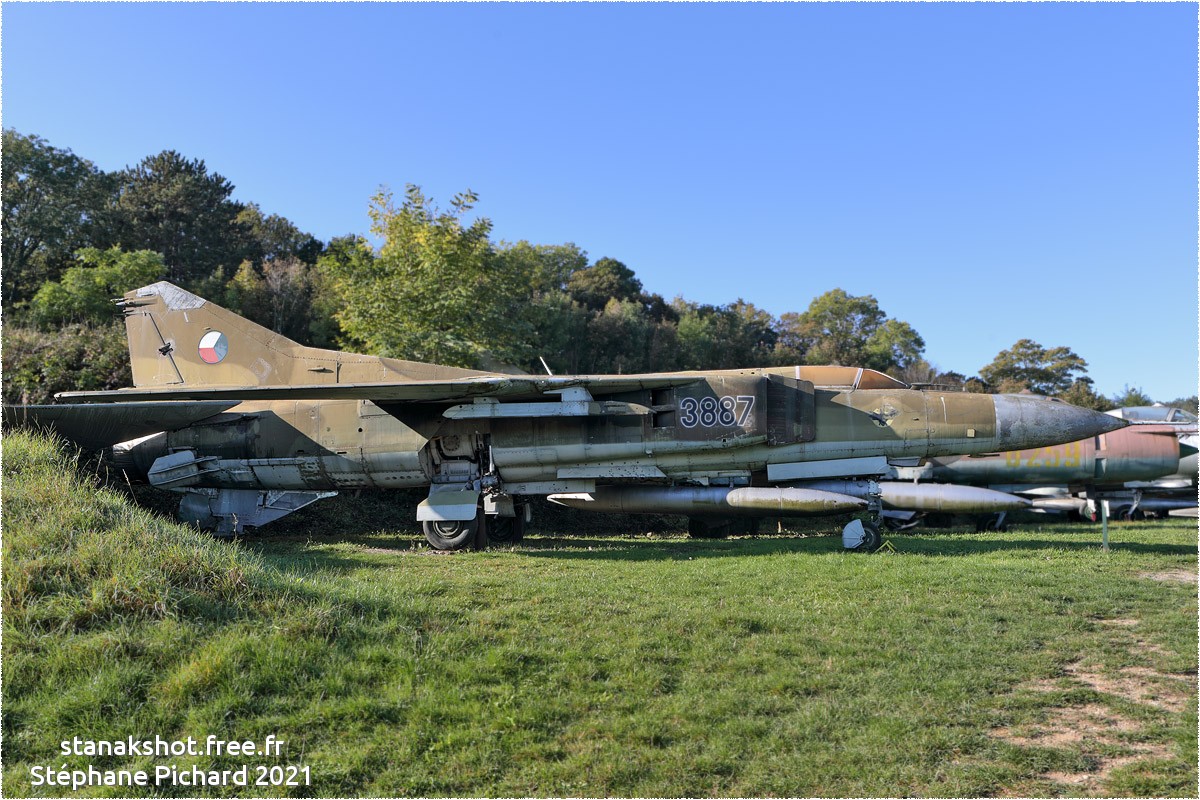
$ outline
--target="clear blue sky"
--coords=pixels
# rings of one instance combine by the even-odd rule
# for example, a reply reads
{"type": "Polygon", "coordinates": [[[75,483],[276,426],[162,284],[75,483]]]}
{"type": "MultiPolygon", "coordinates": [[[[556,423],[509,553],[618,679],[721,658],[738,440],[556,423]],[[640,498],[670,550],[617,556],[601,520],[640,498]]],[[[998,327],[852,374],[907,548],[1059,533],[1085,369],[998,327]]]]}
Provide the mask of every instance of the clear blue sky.
{"type": "Polygon", "coordinates": [[[833,288],[875,296],[886,314],[910,322],[927,342],[926,357],[941,368],[972,374],[1020,338],[1070,347],[1087,360],[1098,390],[1111,395],[1130,383],[1165,401],[1197,390],[1197,4],[878,4],[723,5],[33,4],[3,4],[3,123],[116,170],[169,147],[198,159],[236,184],[235,197],[286,217],[320,238],[368,230],[368,199],[380,187],[417,183],[444,205],[459,189],[474,188],[499,240],[578,244],[594,258],[613,256],[632,267],[649,290],[713,304],[744,298],[776,315],[805,309],[813,297],[833,288]]]}

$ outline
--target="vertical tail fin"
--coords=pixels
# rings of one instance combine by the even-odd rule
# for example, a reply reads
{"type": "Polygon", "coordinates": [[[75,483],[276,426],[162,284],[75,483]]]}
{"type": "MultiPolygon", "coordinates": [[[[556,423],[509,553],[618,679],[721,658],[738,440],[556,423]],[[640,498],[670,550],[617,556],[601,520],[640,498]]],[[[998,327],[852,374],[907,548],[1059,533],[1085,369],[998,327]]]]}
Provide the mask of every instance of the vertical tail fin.
{"type": "Polygon", "coordinates": [[[306,347],[168,282],[159,282],[127,293],[120,304],[124,312],[135,387],[178,386],[213,386],[230,387],[385,382],[403,380],[428,380],[489,374],[478,371],[306,347]]]}

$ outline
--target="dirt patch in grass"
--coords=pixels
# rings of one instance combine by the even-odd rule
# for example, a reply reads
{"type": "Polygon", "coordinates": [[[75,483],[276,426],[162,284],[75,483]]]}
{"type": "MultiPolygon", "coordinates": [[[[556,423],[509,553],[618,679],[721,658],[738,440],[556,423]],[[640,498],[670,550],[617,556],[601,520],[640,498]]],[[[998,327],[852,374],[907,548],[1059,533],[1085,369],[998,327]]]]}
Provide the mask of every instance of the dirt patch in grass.
{"type": "Polygon", "coordinates": [[[1099,692],[1172,712],[1182,711],[1187,705],[1192,694],[1190,683],[1194,683],[1178,676],[1167,675],[1151,668],[1134,666],[1121,669],[1116,675],[1108,675],[1088,670],[1077,662],[1067,666],[1064,671],[1075,680],[1099,692]]]}
{"type": "Polygon", "coordinates": [[[1139,726],[1132,721],[1110,712],[1105,706],[1093,703],[1082,706],[1055,708],[1046,722],[1022,730],[1003,728],[993,730],[993,735],[1015,745],[1026,747],[1064,747],[1085,746],[1096,743],[1107,744],[1104,733],[1112,731],[1136,731],[1139,726]]]}
{"type": "Polygon", "coordinates": [[[1181,568],[1177,568],[1163,571],[1138,573],[1138,577],[1158,581],[1168,581],[1188,583],[1197,583],[1197,573],[1181,568]]]}
{"type": "Polygon", "coordinates": [[[1056,783],[1079,788],[1089,792],[1103,784],[1116,769],[1145,760],[1165,759],[1170,757],[1170,750],[1160,745],[1150,746],[1140,745],[1134,748],[1138,751],[1136,755],[1117,756],[1097,758],[1095,771],[1073,773],[1057,772],[1046,773],[1045,778],[1056,783]]]}
{"type": "Polygon", "coordinates": [[[1022,729],[999,728],[993,731],[993,735],[1011,744],[1024,747],[1069,748],[1078,749],[1086,756],[1090,766],[1089,770],[1071,773],[1054,771],[1043,774],[1041,778],[1087,793],[1100,789],[1116,769],[1142,761],[1169,759],[1173,753],[1164,744],[1121,741],[1121,735],[1138,733],[1142,728],[1141,724],[1096,702],[1087,705],[1055,708],[1044,722],[1022,729]],[[1113,753],[1114,749],[1124,752],[1113,753]]]}
{"type": "MultiPolygon", "coordinates": [[[[1100,790],[1115,770],[1138,762],[1170,759],[1173,753],[1165,744],[1128,741],[1142,729],[1142,724],[1101,703],[1089,704],[1051,708],[1045,721],[1019,728],[998,728],[992,731],[993,736],[1016,746],[1078,749],[1090,764],[1089,770],[1072,773],[1055,771],[1044,773],[1041,778],[1086,794],[1100,790]]],[[[1148,667],[1126,667],[1113,674],[1103,674],[1076,662],[1064,666],[1064,677],[1074,684],[1086,686],[1101,694],[1175,713],[1183,711],[1195,699],[1195,676],[1183,677],[1165,674],[1148,667]]],[[[1024,685],[1026,689],[1041,693],[1063,689],[1063,679],[1041,679],[1024,685]]],[[[1110,620],[1101,622],[1116,627],[1133,627],[1137,620],[1110,620]]]]}

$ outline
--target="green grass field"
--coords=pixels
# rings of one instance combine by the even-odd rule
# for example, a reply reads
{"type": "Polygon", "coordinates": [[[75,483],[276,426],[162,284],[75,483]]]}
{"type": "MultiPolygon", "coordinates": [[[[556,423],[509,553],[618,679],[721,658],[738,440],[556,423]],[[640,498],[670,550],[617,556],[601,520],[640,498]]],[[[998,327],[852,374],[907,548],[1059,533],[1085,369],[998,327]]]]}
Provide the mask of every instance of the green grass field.
{"type": "Polygon", "coordinates": [[[954,529],[891,537],[896,553],[843,554],[834,522],[813,527],[829,536],[776,535],[708,542],[636,528],[571,536],[564,515],[516,548],[448,555],[431,553],[410,523],[397,533],[356,523],[338,532],[336,509],[300,519],[303,535],[255,537],[233,544],[215,542],[129,503],[120,491],[105,489],[44,440],[13,432],[3,442],[3,790],[5,795],[148,794],[126,788],[77,792],[31,785],[31,767],[145,768],[189,758],[61,756],[60,740],[207,737],[286,741],[282,758],[202,758],[206,767],[283,763],[309,765],[312,785],[288,788],[160,789],[159,794],[557,796],[992,796],[1197,796],[1197,530],[1194,520],[1113,524],[1111,553],[1100,552],[1097,526],[1050,523],[987,536],[954,529]]]}

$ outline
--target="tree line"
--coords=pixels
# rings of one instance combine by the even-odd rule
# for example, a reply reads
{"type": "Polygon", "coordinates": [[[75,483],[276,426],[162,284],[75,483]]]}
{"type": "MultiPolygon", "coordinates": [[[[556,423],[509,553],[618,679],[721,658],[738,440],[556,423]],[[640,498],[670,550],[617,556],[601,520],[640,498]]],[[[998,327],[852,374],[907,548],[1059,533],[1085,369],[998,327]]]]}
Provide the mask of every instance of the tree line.
{"type": "Polygon", "coordinates": [[[1033,391],[1097,409],[1148,399],[1135,388],[1111,399],[1095,394],[1083,359],[1066,347],[1047,348],[1023,339],[971,376],[940,370],[924,358],[925,342],[909,323],[887,316],[873,296],[853,296],[838,288],[813,299],[806,310],[775,316],[742,299],[716,306],[647,292],[631,267],[610,256],[592,260],[578,245],[494,241],[490,219],[471,215],[479,198],[469,190],[454,196],[445,210],[412,184],[398,197],[383,190],[370,201],[370,230],[379,247],[355,232],[323,242],[284,218],[232,199],[234,184],[199,161],[168,150],[117,172],[103,172],[88,160],[33,135],[3,131],[2,307],[5,323],[4,402],[47,402],[57,390],[114,388],[130,384],[123,328],[110,300],[137,286],[166,279],[303,344],[483,369],[563,373],[624,373],[802,364],[840,364],[874,368],[911,382],[959,386],[969,391],[1033,391]]]}

